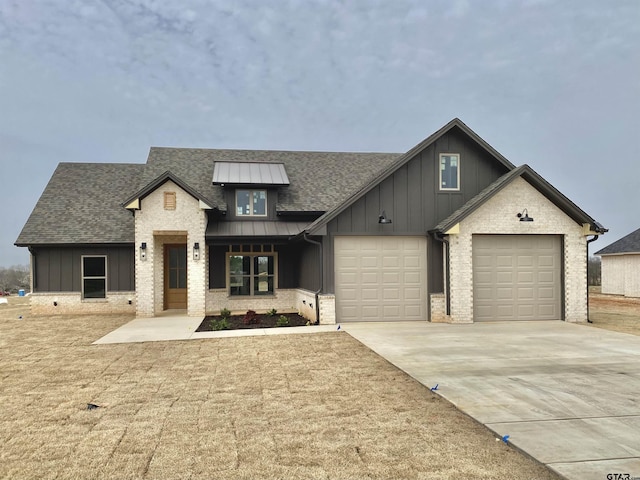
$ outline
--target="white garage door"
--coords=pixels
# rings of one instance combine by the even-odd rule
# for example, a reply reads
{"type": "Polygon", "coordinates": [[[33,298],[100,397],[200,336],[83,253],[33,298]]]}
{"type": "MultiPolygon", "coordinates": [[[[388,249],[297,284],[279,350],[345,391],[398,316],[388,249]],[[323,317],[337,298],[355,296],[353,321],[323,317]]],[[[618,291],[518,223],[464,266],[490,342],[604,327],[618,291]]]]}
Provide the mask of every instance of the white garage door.
{"type": "Polygon", "coordinates": [[[561,308],[561,237],[556,235],[473,235],[473,297],[475,321],[527,320],[560,320],[562,315],[561,308]]]}
{"type": "Polygon", "coordinates": [[[427,243],[425,237],[388,237],[335,237],[336,316],[338,322],[359,321],[383,321],[426,320],[426,281],[427,269],[426,257],[427,243]]]}

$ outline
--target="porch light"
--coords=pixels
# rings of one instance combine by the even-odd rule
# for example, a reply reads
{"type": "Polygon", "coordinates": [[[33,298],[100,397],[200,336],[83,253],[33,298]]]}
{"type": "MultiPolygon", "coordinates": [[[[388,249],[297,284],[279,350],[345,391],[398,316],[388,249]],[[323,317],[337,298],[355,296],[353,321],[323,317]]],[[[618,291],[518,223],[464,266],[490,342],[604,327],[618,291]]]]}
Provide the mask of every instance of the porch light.
{"type": "Polygon", "coordinates": [[[391,224],[392,222],[392,220],[386,217],[386,214],[384,210],[383,210],[379,217],[378,223],[381,224],[391,224]]]}
{"type": "Polygon", "coordinates": [[[199,260],[200,256],[200,250],[199,243],[197,242],[195,242],[193,248],[193,259],[195,260],[199,260]]]}
{"type": "Polygon", "coordinates": [[[140,260],[144,261],[145,259],[146,261],[146,252],[147,246],[146,242],[142,242],[140,248],[140,260]]]}
{"type": "Polygon", "coordinates": [[[533,218],[528,216],[528,212],[526,208],[521,211],[523,212],[517,214],[517,216],[521,222],[533,222],[534,220],[533,218]]]}

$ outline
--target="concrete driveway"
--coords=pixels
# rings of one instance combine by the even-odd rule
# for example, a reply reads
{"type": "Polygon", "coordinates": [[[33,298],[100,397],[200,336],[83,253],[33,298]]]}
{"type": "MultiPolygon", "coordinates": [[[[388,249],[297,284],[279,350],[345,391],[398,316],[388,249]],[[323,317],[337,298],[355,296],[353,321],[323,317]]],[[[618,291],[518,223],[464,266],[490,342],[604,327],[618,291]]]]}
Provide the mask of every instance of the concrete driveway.
{"type": "Polygon", "coordinates": [[[436,392],[502,437],[508,434],[510,443],[569,479],[640,478],[640,337],[562,322],[504,322],[457,325],[408,322],[404,323],[382,323],[342,324],[343,329],[396,366],[430,388],[438,385],[436,392]],[[617,473],[629,476],[608,476],[617,473]]]}

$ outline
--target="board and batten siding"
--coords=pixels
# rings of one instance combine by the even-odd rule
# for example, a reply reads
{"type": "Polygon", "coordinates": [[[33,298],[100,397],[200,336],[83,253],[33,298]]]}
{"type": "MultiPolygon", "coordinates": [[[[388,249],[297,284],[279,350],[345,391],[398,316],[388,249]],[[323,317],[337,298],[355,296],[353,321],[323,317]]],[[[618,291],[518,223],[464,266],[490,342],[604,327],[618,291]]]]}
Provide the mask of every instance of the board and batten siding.
{"type": "MultiPolygon", "coordinates": [[[[459,129],[454,128],[419,153],[367,192],[327,224],[327,234],[331,237],[338,235],[425,235],[439,223],[508,171],[508,169],[459,129]],[[440,153],[460,153],[460,191],[439,191],[439,157],[440,153]],[[385,225],[378,224],[378,217],[383,210],[393,223],[385,225]]],[[[443,281],[442,244],[429,238],[428,251],[428,277],[429,293],[442,292],[444,288],[443,281]]],[[[335,292],[335,283],[333,263],[334,253],[333,241],[324,241],[324,291],[335,292]]]]}
{"type": "Polygon", "coordinates": [[[107,259],[107,291],[135,291],[134,256],[135,252],[133,246],[125,246],[119,247],[111,246],[95,247],[40,247],[32,248],[34,267],[34,292],[80,292],[82,283],[81,259],[83,255],[105,255],[107,259]]]}

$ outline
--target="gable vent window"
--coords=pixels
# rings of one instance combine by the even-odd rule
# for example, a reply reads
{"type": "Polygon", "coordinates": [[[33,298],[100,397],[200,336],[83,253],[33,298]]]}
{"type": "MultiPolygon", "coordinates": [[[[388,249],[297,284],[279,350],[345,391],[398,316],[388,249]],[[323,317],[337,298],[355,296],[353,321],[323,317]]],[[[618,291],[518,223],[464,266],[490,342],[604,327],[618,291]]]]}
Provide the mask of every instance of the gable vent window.
{"type": "Polygon", "coordinates": [[[459,191],[460,189],[460,154],[445,153],[447,154],[440,154],[439,158],[440,162],[439,174],[440,186],[440,190],[459,191]]]}
{"type": "Polygon", "coordinates": [[[164,195],[164,209],[167,210],[175,210],[176,208],[176,193],[174,192],[165,192],[164,195]]]}

